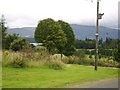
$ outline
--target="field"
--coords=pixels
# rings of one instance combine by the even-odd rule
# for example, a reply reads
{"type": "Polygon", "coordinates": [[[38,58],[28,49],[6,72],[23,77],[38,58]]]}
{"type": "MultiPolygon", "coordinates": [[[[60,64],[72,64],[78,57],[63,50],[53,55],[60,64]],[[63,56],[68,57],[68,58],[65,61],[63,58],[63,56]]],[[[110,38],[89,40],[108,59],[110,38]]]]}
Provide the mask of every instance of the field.
{"type": "Polygon", "coordinates": [[[104,62],[104,60],[100,60],[100,62],[98,62],[99,67],[97,72],[94,69],[94,55],[90,60],[89,55],[84,54],[86,55],[84,57],[80,56],[64,56],[64,54],[61,60],[61,54],[55,54],[53,55],[48,52],[45,48],[38,47],[34,49],[30,48],[26,49],[16,52],[10,51],[5,51],[3,52],[2,69],[2,87],[5,88],[61,88],[69,84],[80,83],[99,80],[103,79],[112,78],[117,78],[118,74],[118,68],[114,68],[114,63],[107,62],[109,61],[104,62]],[[111,69],[110,67],[111,65],[111,69]]]}
{"type": "Polygon", "coordinates": [[[0,66],[0,90],[2,87],[2,68],[0,66]]]}
{"type": "Polygon", "coordinates": [[[47,67],[43,66],[44,67],[34,68],[36,67],[28,68],[17,68],[7,67],[3,67],[3,88],[54,88],[63,87],[65,85],[75,83],[81,83],[85,82],[98,80],[101,79],[110,78],[114,78],[118,76],[118,69],[114,68],[99,67],[98,70],[99,71],[95,71],[93,66],[89,66],[75,65],[74,65],[69,64],[65,65],[64,69],[60,70],[57,70],[51,69],[47,67]]]}

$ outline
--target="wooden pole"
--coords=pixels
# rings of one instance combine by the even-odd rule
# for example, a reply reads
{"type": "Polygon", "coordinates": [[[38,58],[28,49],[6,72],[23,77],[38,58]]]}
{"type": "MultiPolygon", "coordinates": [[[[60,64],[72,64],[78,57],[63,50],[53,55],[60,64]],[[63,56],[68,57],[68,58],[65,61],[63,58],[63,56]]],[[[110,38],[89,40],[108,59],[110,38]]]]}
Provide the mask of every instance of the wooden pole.
{"type": "Polygon", "coordinates": [[[98,57],[98,37],[99,25],[99,17],[98,19],[99,15],[99,0],[97,0],[97,16],[96,29],[96,49],[95,62],[95,70],[97,70],[98,57]]]}

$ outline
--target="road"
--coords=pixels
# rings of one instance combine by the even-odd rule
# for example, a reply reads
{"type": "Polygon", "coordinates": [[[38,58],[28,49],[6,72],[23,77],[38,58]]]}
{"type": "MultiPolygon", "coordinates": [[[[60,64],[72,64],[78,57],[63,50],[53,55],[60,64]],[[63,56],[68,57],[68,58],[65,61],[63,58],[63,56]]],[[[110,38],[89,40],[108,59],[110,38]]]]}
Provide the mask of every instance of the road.
{"type": "Polygon", "coordinates": [[[81,84],[80,83],[76,84],[73,84],[65,86],[65,88],[118,88],[118,78],[114,78],[110,79],[107,79],[96,81],[89,82],[81,84]]]}

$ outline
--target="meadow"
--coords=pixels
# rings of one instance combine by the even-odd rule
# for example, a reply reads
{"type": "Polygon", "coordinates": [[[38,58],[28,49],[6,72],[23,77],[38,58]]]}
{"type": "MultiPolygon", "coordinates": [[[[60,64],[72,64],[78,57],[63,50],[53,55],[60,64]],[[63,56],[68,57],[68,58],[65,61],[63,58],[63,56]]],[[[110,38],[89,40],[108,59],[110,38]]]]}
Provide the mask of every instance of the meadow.
{"type": "Polygon", "coordinates": [[[2,87],[2,67],[0,67],[0,90],[2,87]]]}
{"type": "Polygon", "coordinates": [[[94,81],[107,78],[117,78],[118,76],[118,69],[114,68],[99,67],[98,70],[99,71],[95,71],[93,66],[74,65],[68,64],[66,65],[65,65],[64,69],[60,70],[51,69],[45,66],[37,68],[19,68],[3,67],[3,88],[60,88],[65,86],[66,85],[76,83],[82,83],[90,81],[94,81]]]}
{"type": "Polygon", "coordinates": [[[93,59],[89,59],[88,56],[84,57],[70,56],[69,57],[65,56],[63,56],[62,60],[60,54],[56,54],[52,55],[44,48],[38,47],[34,50],[31,48],[27,48],[17,52],[9,51],[3,51],[3,58],[2,71],[3,69],[2,78],[2,87],[5,88],[60,88],[65,86],[66,85],[76,83],[82,83],[90,81],[94,81],[102,79],[111,78],[117,78],[118,76],[118,69],[114,67],[107,67],[112,65],[107,65],[110,63],[105,62],[103,62],[107,64],[103,64],[108,66],[104,67],[102,67],[103,61],[102,63],[100,62],[99,64],[98,71],[95,71],[94,68],[94,61],[93,59]]]}

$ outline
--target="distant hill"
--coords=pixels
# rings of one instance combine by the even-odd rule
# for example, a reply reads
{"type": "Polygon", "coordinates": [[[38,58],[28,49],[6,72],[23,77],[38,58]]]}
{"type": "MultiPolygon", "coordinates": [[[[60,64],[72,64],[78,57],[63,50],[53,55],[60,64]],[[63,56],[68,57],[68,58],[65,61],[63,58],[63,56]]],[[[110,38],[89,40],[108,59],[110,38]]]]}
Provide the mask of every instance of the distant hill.
{"type": "MultiPolygon", "coordinates": [[[[87,38],[94,39],[95,39],[95,37],[96,27],[94,26],[80,25],[75,24],[71,24],[71,26],[73,29],[76,39],[80,39],[83,40],[87,38]]],[[[8,33],[12,34],[13,33],[19,34],[21,37],[26,37],[33,38],[34,36],[35,27],[25,27],[21,28],[12,28],[8,30],[8,33]]],[[[99,38],[101,38],[105,39],[106,37],[106,33],[108,33],[108,37],[115,39],[119,38],[118,37],[118,30],[116,29],[109,28],[102,26],[100,26],[99,29],[99,38]]]]}
{"type": "Polygon", "coordinates": [[[8,33],[11,34],[12,34],[14,33],[19,34],[19,36],[24,37],[32,37],[33,39],[34,35],[35,27],[25,27],[21,28],[14,28],[8,29],[8,33]]]}
{"type": "MultiPolygon", "coordinates": [[[[73,27],[74,33],[77,39],[83,39],[88,38],[95,39],[96,27],[94,26],[78,25],[76,24],[71,24],[72,29],[73,27]]],[[[106,33],[108,33],[108,37],[115,39],[119,38],[118,37],[118,30],[116,29],[109,28],[102,26],[100,26],[99,29],[99,38],[105,39],[106,37],[106,33]]]]}

